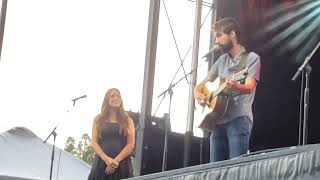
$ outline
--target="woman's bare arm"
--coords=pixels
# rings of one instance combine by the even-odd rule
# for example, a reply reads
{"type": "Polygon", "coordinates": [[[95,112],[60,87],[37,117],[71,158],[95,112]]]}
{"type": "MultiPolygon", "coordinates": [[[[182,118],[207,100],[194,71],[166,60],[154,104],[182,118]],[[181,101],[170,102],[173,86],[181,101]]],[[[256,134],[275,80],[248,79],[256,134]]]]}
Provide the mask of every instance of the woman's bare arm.
{"type": "Polygon", "coordinates": [[[127,143],[126,145],[121,151],[115,158],[115,159],[117,162],[121,162],[124,159],[129,155],[132,153],[134,147],[135,141],[135,133],[134,124],[132,118],[128,116],[128,124],[127,143]]]}

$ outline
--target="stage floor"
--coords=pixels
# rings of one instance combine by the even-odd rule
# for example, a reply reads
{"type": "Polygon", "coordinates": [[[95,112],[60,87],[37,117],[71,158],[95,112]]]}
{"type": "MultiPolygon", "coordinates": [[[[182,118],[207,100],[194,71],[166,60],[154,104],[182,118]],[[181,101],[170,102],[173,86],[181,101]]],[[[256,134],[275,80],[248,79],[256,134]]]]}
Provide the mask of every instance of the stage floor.
{"type": "Polygon", "coordinates": [[[292,180],[320,180],[320,144],[311,144],[313,145],[298,146],[268,150],[264,151],[256,152],[229,160],[219,162],[200,165],[163,172],[130,178],[130,180],[162,179],[181,180],[185,179],[210,180],[231,180],[235,179],[244,180],[283,180],[287,179],[292,180]]]}

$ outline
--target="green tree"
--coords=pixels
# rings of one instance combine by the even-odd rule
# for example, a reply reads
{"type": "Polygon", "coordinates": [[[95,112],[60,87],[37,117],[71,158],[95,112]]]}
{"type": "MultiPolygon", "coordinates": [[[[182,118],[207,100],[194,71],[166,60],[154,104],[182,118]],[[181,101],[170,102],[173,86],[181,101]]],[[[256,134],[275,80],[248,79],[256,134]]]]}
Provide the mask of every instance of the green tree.
{"type": "Polygon", "coordinates": [[[65,146],[64,150],[72,154],[75,154],[76,153],[75,140],[73,137],[69,137],[66,142],[65,145],[65,146]]]}
{"type": "Polygon", "coordinates": [[[66,141],[64,150],[74,155],[91,165],[93,164],[95,153],[92,147],[91,146],[91,139],[87,133],[85,133],[84,135],[83,133],[81,140],[76,145],[74,138],[70,137],[66,141]]]}
{"type": "Polygon", "coordinates": [[[78,144],[78,146],[77,150],[79,158],[92,165],[94,158],[95,153],[92,147],[91,146],[91,139],[88,134],[84,133],[81,140],[78,144]]]}

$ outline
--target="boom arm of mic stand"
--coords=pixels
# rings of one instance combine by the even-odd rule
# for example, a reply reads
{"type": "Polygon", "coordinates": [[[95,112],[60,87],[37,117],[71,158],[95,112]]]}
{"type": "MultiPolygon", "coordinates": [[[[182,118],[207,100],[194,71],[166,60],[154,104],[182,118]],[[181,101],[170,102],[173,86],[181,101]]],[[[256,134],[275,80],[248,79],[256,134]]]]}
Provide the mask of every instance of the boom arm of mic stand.
{"type": "Polygon", "coordinates": [[[50,169],[49,180],[52,180],[53,167],[53,163],[55,154],[55,144],[57,133],[55,132],[56,128],[57,130],[58,124],[52,131],[43,143],[46,143],[50,136],[53,135],[54,137],[53,145],[51,155],[50,169]]]}
{"type": "Polygon", "coordinates": [[[172,84],[170,84],[168,88],[159,95],[158,94],[157,98],[162,97],[160,96],[167,94],[165,93],[172,89],[172,87],[173,87],[177,84],[187,76],[191,74],[194,70],[191,70],[190,72],[181,78],[176,82],[172,84]]]}
{"type": "Polygon", "coordinates": [[[58,134],[54,131],[57,129],[58,125],[57,125],[48,136],[43,142],[44,143],[48,142],[47,141],[50,137],[52,135],[56,136],[58,134]]]}
{"type": "Polygon", "coordinates": [[[313,55],[320,45],[320,43],[319,41],[317,45],[313,50],[305,59],[302,65],[300,66],[295,74],[291,80],[294,81],[296,81],[297,77],[301,74],[302,71],[308,63],[313,55]]]}
{"type": "Polygon", "coordinates": [[[173,87],[177,84],[183,79],[194,71],[197,70],[198,67],[200,67],[200,65],[198,65],[197,68],[196,68],[192,70],[187,74],[181,78],[175,83],[171,84],[173,83],[170,84],[168,88],[159,95],[156,97],[158,98],[162,96],[163,95],[164,95],[162,99],[158,105],[155,111],[153,116],[155,116],[156,113],[162,102],[165,97],[166,91],[167,93],[170,89],[172,92],[172,87],[173,87]]]}

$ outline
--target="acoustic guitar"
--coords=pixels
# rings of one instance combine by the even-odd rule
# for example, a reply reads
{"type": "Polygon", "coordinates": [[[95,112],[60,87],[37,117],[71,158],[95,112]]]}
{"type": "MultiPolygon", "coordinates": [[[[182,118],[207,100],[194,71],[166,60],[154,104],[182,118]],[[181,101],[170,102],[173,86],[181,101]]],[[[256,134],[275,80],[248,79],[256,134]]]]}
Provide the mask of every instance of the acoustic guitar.
{"type": "Polygon", "coordinates": [[[208,82],[202,87],[202,91],[206,97],[206,101],[199,103],[202,108],[202,116],[205,115],[205,116],[198,126],[202,130],[211,132],[214,128],[218,119],[220,118],[226,113],[228,106],[230,95],[230,93],[233,91],[229,88],[227,88],[226,79],[232,80],[235,81],[239,81],[244,80],[247,76],[248,72],[248,68],[246,68],[238,72],[228,76],[224,79],[220,78],[220,80],[219,87],[215,89],[210,89],[207,84],[208,82]]]}

